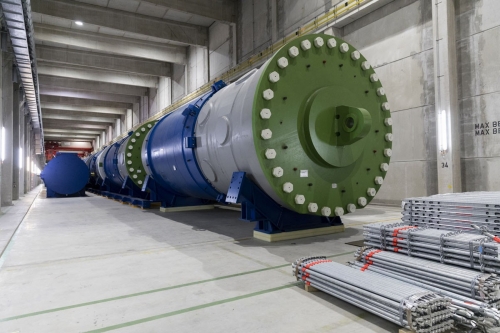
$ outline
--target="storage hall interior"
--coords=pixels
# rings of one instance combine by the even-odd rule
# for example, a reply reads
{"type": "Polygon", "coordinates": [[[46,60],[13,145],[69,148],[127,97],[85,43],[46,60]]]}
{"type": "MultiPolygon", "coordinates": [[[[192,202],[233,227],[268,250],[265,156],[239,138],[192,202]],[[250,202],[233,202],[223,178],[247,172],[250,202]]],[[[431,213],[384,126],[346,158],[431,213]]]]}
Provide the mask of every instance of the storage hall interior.
{"type": "Polygon", "coordinates": [[[500,332],[500,169],[500,0],[0,0],[1,35],[0,40],[0,333],[52,332],[298,332],[379,333],[500,332]]]}

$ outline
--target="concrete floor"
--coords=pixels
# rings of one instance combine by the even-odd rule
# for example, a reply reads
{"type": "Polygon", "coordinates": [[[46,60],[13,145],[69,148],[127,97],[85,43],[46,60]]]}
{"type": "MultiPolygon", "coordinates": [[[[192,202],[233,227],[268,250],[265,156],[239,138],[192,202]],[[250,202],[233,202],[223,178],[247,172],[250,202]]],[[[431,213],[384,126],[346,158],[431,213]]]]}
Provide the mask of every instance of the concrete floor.
{"type": "Polygon", "coordinates": [[[0,332],[240,332],[397,332],[397,326],[321,292],[308,293],[296,284],[291,274],[290,262],[302,256],[324,254],[339,262],[349,261],[357,247],[345,243],[362,239],[362,224],[383,221],[397,221],[401,215],[398,207],[371,206],[344,219],[345,233],[270,244],[252,238],[253,225],[239,220],[239,212],[219,209],[208,211],[173,213],[160,213],[155,210],[142,210],[97,196],[79,198],[47,199],[35,195],[41,191],[40,186],[0,217],[0,235],[16,229],[11,225],[23,220],[0,259],[0,332]]]}

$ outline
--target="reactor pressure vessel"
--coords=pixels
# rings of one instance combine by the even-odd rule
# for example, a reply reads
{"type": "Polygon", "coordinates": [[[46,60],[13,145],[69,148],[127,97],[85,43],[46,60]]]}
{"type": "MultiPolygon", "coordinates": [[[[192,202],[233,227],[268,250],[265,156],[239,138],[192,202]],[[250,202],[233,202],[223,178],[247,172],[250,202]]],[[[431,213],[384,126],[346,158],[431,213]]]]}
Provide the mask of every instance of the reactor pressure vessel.
{"type": "Polygon", "coordinates": [[[253,70],[231,84],[216,86],[213,91],[186,107],[182,107],[159,120],[152,128],[144,130],[145,138],[128,144],[124,151],[138,154],[140,145],[142,165],[128,169],[130,174],[143,182],[147,176],[179,195],[215,200],[227,194],[234,172],[243,171],[261,189],[278,204],[296,213],[326,216],[339,216],[365,206],[372,200],[382,185],[388,169],[392,151],[392,121],[385,91],[377,75],[365,57],[350,44],[336,37],[315,34],[303,36],[287,44],[258,69],[253,70]]]}
{"type": "Polygon", "coordinates": [[[44,183],[47,189],[47,197],[55,197],[80,196],[85,194],[85,187],[89,180],[89,170],[85,162],[74,153],[58,153],[54,158],[49,161],[41,173],[40,176],[44,183]]]}

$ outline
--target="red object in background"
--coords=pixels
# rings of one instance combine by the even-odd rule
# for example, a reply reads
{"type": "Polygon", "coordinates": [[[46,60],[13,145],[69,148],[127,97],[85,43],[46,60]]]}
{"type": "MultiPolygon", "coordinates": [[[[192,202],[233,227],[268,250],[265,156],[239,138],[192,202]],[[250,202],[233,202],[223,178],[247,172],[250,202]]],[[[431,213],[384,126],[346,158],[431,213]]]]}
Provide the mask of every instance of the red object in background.
{"type": "Polygon", "coordinates": [[[88,147],[63,146],[59,142],[55,141],[45,141],[45,152],[46,162],[50,161],[56,154],[58,152],[73,152],[77,153],[80,158],[82,158],[89,155],[93,150],[92,146],[88,147]]]}

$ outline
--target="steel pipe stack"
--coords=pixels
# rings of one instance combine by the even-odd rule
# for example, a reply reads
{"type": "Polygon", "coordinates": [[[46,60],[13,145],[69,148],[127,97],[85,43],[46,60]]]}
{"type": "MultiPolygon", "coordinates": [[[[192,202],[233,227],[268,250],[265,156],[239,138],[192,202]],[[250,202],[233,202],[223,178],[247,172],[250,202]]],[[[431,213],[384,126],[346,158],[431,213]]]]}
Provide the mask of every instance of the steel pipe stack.
{"type": "Polygon", "coordinates": [[[454,322],[452,318],[453,314],[450,308],[450,299],[423,288],[395,279],[367,272],[363,272],[341,264],[332,262],[324,257],[309,257],[299,259],[292,264],[293,273],[299,280],[303,280],[307,284],[394,323],[414,330],[419,333],[428,332],[444,332],[453,327],[454,322]]]}
{"type": "Polygon", "coordinates": [[[406,254],[409,256],[419,257],[444,263],[460,266],[491,273],[500,273],[500,244],[493,241],[491,237],[482,235],[463,233],[459,231],[452,232],[434,229],[419,228],[405,225],[404,223],[397,223],[395,224],[375,224],[364,226],[364,245],[370,246],[385,250],[406,254]]]}
{"type": "Polygon", "coordinates": [[[471,227],[471,223],[482,227],[486,227],[494,233],[500,233],[500,192],[467,192],[465,193],[458,193],[440,194],[427,197],[411,198],[403,200],[403,221],[412,226],[427,227],[445,230],[460,230],[464,232],[477,233],[475,229],[471,227]]]}
{"type": "Polygon", "coordinates": [[[500,303],[500,278],[494,274],[480,273],[474,270],[446,265],[428,260],[411,257],[407,257],[403,255],[371,248],[361,248],[356,252],[357,261],[348,263],[351,267],[384,275],[419,286],[450,298],[454,312],[458,316],[462,317],[460,322],[472,328],[476,323],[485,328],[492,327],[500,327],[500,313],[497,309],[500,303]]]}

